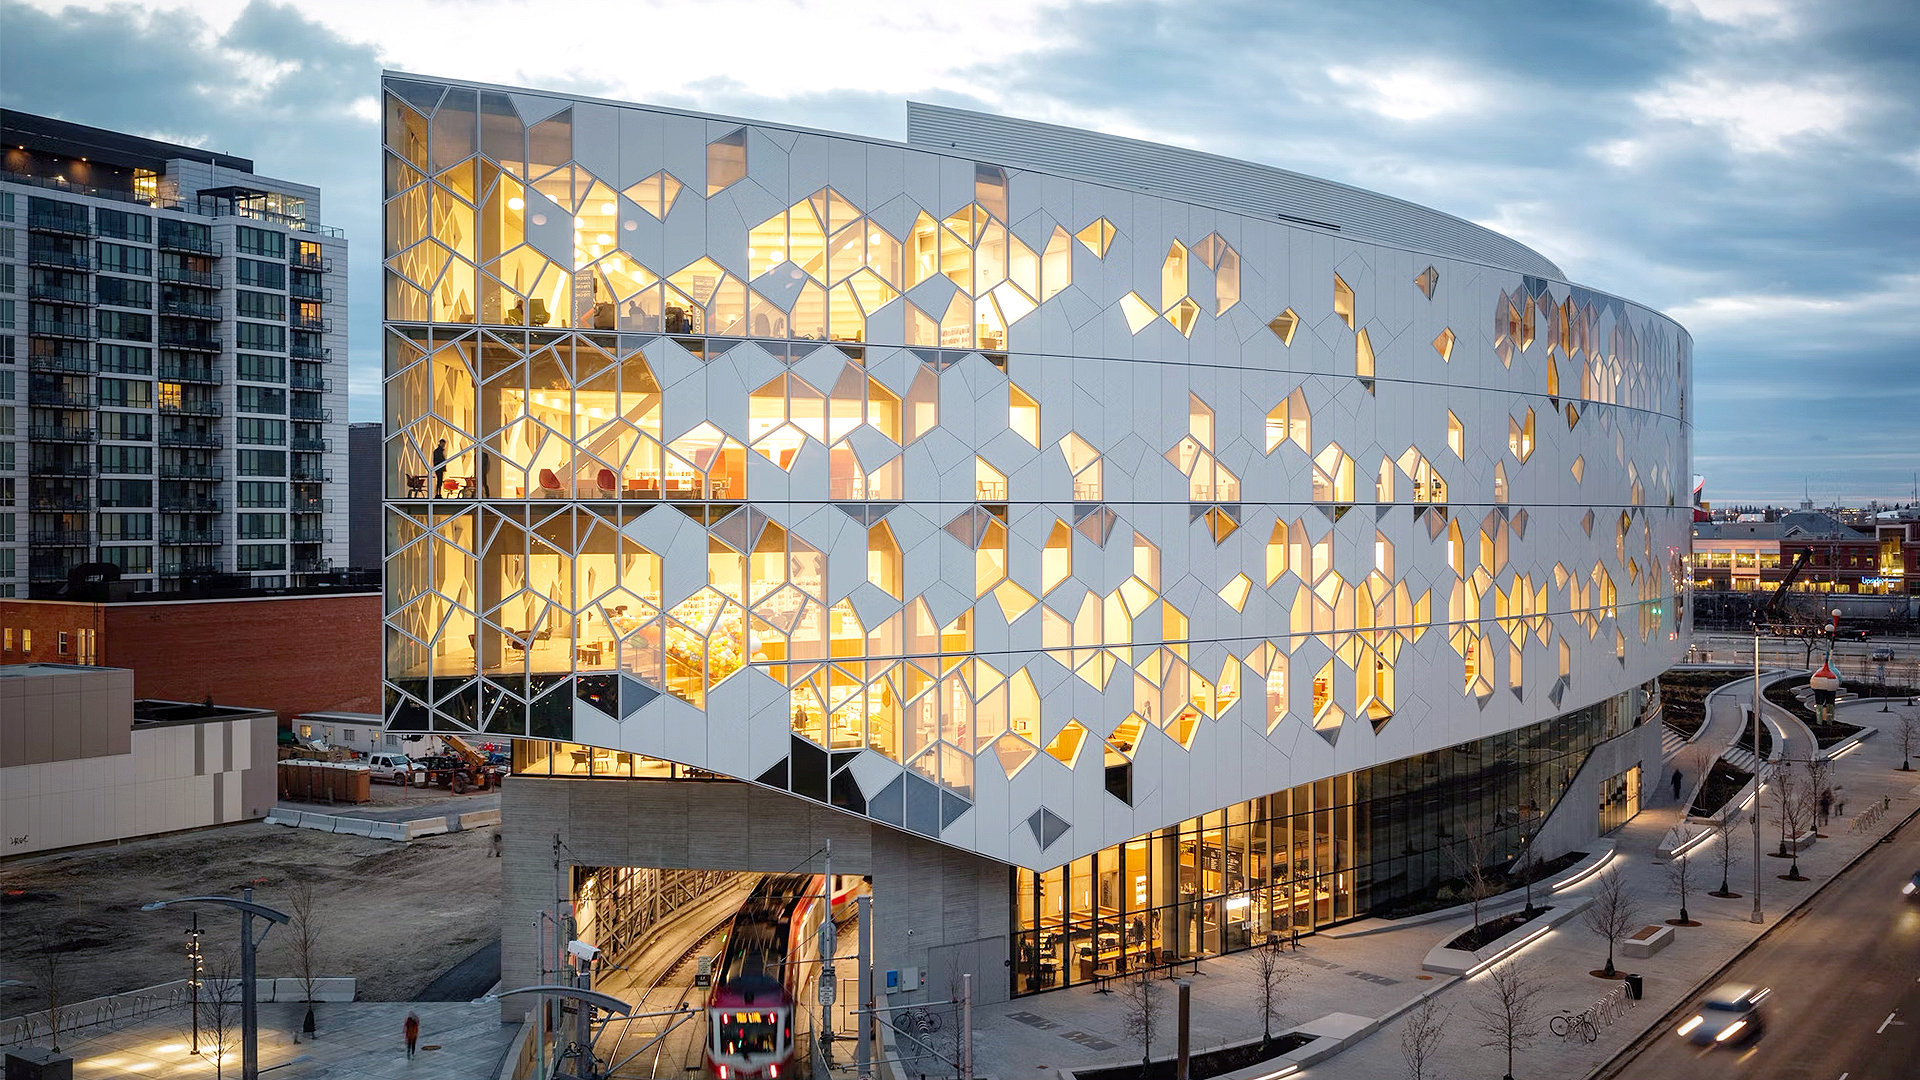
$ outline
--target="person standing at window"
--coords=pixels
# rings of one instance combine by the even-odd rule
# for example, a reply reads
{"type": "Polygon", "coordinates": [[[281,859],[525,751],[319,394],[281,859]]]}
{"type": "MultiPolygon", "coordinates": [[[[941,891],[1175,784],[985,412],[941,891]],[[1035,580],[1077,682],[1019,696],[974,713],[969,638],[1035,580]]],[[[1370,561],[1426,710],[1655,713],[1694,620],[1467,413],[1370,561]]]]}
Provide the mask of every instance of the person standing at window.
{"type": "Polygon", "coordinates": [[[447,449],[447,441],[443,438],[438,441],[432,453],[434,480],[434,492],[436,496],[442,493],[445,480],[447,449]]]}

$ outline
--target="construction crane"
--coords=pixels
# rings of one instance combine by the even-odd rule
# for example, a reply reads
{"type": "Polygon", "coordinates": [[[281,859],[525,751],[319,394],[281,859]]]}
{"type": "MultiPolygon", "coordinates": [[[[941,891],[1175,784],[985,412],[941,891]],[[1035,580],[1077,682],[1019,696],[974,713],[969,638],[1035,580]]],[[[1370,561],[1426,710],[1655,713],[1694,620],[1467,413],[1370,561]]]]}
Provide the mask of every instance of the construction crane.
{"type": "Polygon", "coordinates": [[[1778,610],[1785,595],[1804,568],[1812,560],[1813,552],[1811,547],[1800,551],[1791,567],[1783,577],[1766,603],[1754,611],[1751,621],[1756,631],[1772,631],[1771,622],[1778,610]]]}

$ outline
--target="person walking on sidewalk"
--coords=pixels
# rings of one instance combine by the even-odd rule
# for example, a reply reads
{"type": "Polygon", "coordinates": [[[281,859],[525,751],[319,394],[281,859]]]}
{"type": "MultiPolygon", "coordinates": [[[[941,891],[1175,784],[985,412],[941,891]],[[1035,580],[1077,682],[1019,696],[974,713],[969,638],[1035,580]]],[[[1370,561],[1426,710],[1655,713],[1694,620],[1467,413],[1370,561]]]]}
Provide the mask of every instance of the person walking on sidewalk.
{"type": "Polygon", "coordinates": [[[1680,799],[1683,777],[1681,770],[1675,769],[1672,779],[1673,797],[1677,802],[1680,799]]]}
{"type": "Polygon", "coordinates": [[[409,1059],[414,1057],[420,1029],[420,1022],[416,1013],[410,1012],[407,1016],[404,1023],[404,1031],[406,1055],[409,1059]]]}

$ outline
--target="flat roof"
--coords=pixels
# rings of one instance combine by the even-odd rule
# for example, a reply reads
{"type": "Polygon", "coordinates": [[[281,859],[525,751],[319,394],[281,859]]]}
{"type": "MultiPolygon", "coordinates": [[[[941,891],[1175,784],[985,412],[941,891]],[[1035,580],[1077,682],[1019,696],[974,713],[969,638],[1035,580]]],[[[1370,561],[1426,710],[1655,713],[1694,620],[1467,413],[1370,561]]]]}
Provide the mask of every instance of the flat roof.
{"type": "Polygon", "coordinates": [[[89,665],[67,664],[47,662],[34,662],[25,664],[0,665],[0,678],[20,678],[78,674],[94,672],[129,671],[132,669],[89,665]]]}
{"type": "Polygon", "coordinates": [[[183,702],[160,699],[138,699],[133,702],[135,724],[162,724],[199,723],[255,717],[278,717],[273,710],[254,707],[226,706],[202,702],[183,702]]]}
{"type": "Polygon", "coordinates": [[[162,141],[9,109],[0,109],[0,142],[45,153],[75,158],[90,158],[113,164],[162,171],[167,161],[177,159],[201,161],[249,173],[255,172],[254,162],[249,159],[196,147],[162,141]]]}

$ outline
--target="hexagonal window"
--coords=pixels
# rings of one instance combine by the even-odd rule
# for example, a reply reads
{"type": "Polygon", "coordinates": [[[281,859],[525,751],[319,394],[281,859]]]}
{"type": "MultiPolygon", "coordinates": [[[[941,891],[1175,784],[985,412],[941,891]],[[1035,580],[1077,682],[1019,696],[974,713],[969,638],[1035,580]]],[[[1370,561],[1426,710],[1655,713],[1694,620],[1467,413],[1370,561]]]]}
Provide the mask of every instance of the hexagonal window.
{"type": "Polygon", "coordinates": [[[1354,297],[1353,289],[1336,273],[1334,279],[1334,310],[1350,330],[1356,328],[1354,297]]]}
{"type": "Polygon", "coordinates": [[[1242,612],[1250,593],[1252,580],[1242,573],[1237,575],[1218,591],[1221,599],[1237,612],[1242,612]]]}
{"type": "Polygon", "coordinates": [[[1129,292],[1120,300],[1120,306],[1131,333],[1136,335],[1153,322],[1157,316],[1152,307],[1133,292],[1129,292]]]}

